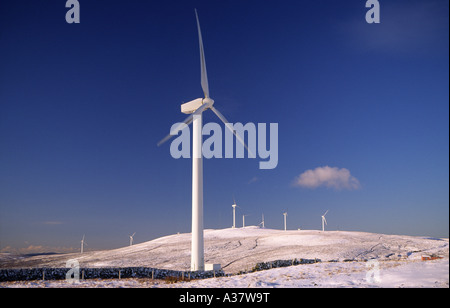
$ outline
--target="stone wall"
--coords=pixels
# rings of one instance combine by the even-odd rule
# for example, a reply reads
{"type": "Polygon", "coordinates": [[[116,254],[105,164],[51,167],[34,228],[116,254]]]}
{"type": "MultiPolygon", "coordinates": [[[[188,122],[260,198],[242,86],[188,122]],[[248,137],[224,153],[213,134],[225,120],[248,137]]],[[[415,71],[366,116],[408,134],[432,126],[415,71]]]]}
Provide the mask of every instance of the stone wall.
{"type": "MultiPolygon", "coordinates": [[[[78,274],[80,279],[103,279],[126,278],[145,278],[164,279],[168,277],[181,277],[195,279],[201,279],[222,276],[224,276],[224,271],[190,272],[169,270],[143,267],[127,267],[125,268],[79,268],[78,274]]],[[[71,268],[27,268],[23,269],[0,269],[0,281],[15,281],[38,280],[61,280],[66,279],[66,275],[70,272],[70,277],[74,278],[73,272],[77,269],[71,268]]]]}
{"type": "Polygon", "coordinates": [[[251,270],[253,271],[257,271],[266,270],[274,268],[285,267],[303,264],[311,264],[321,262],[321,260],[319,259],[295,259],[291,260],[278,260],[274,261],[257,263],[253,269],[251,270]]]}

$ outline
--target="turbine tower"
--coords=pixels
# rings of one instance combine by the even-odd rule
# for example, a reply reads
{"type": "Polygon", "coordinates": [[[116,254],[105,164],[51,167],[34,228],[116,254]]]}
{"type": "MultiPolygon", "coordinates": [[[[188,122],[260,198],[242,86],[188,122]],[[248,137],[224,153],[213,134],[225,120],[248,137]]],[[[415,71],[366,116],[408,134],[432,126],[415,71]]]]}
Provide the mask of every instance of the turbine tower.
{"type": "Polygon", "coordinates": [[[243,218],[243,228],[245,228],[245,217],[249,215],[244,215],[242,216],[243,218]]]}
{"type": "Polygon", "coordinates": [[[235,217],[236,219],[235,213],[236,215],[236,209],[237,205],[234,199],[234,204],[232,205],[233,211],[233,224],[232,228],[236,228],[236,224],[235,217]]]}
{"type": "Polygon", "coordinates": [[[263,228],[265,228],[264,214],[262,214],[262,220],[260,224],[259,225],[263,228]]]}
{"type": "Polygon", "coordinates": [[[325,225],[327,225],[327,222],[325,216],[328,212],[330,210],[328,210],[321,216],[322,220],[322,231],[325,231],[325,225]]]}
{"type": "Polygon", "coordinates": [[[133,244],[133,239],[135,238],[133,238],[136,233],[135,231],[133,234],[129,236],[130,238],[130,246],[134,245],[133,244]]]}
{"type": "Polygon", "coordinates": [[[191,271],[204,271],[204,248],[203,225],[203,179],[202,146],[202,114],[206,109],[211,109],[216,115],[242,144],[249,151],[242,138],[228,125],[229,121],[214,107],[214,101],[210,98],[203,42],[197,10],[195,10],[199,39],[201,78],[201,86],[204,94],[204,98],[199,98],[181,105],[181,112],[190,115],[183,123],[179,123],[170,133],[157,144],[159,146],[167,141],[175,135],[182,129],[193,122],[192,165],[192,231],[191,254],[191,271]]]}
{"type": "Polygon", "coordinates": [[[85,245],[87,245],[87,243],[85,243],[84,238],[85,240],[85,235],[83,235],[83,237],[81,241],[81,252],[79,253],[83,254],[84,246],[85,245]]]}
{"type": "Polygon", "coordinates": [[[285,212],[283,213],[284,219],[284,228],[285,232],[287,229],[287,225],[286,220],[287,216],[287,212],[285,212]]]}

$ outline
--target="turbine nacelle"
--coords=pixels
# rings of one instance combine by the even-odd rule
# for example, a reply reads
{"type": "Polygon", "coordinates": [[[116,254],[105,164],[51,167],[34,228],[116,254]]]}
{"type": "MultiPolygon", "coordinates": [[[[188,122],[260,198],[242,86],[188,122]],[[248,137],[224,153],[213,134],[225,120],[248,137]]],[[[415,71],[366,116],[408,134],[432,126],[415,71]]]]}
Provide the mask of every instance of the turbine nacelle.
{"type": "Polygon", "coordinates": [[[185,114],[191,114],[193,113],[203,105],[205,104],[209,104],[210,105],[208,108],[213,106],[214,102],[215,101],[208,97],[208,98],[201,99],[203,98],[199,98],[183,104],[181,106],[181,112],[185,114]]]}

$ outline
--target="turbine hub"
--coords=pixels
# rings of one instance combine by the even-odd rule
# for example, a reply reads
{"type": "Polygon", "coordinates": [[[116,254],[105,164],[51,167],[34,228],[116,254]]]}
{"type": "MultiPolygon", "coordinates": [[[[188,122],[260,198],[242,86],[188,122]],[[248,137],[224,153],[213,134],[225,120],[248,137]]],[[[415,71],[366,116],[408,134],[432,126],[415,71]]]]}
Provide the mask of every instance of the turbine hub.
{"type": "Polygon", "coordinates": [[[212,99],[208,97],[204,99],[203,100],[203,104],[208,104],[212,105],[209,107],[212,107],[214,103],[214,99],[213,101],[212,99]]]}

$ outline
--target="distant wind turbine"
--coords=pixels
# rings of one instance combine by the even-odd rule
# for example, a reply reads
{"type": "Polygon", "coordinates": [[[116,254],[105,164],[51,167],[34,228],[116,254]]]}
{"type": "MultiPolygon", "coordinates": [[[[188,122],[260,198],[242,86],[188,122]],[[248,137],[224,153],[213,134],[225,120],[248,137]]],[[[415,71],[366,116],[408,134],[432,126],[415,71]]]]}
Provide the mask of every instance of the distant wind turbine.
{"type": "Polygon", "coordinates": [[[202,113],[208,109],[212,110],[216,115],[243,145],[249,151],[242,138],[228,125],[229,121],[214,107],[214,100],[210,98],[203,42],[197,10],[195,10],[198,31],[200,55],[201,73],[201,86],[204,94],[204,98],[199,98],[181,105],[181,113],[190,114],[190,116],[167,136],[158,142],[158,146],[166,142],[178,133],[178,131],[193,122],[192,163],[192,230],[191,253],[191,271],[204,271],[204,247],[203,224],[203,179],[202,146],[202,113]]]}
{"type": "Polygon", "coordinates": [[[236,209],[237,205],[235,201],[236,200],[233,200],[234,202],[232,206],[233,210],[233,223],[232,228],[236,228],[236,220],[235,222],[236,215],[235,217],[236,213],[236,209]]]}
{"type": "Polygon", "coordinates": [[[283,213],[284,219],[284,229],[286,232],[287,228],[287,214],[288,216],[287,212],[287,211],[283,213]]]}
{"type": "Polygon", "coordinates": [[[259,225],[263,228],[265,228],[264,214],[262,214],[262,220],[260,224],[259,225]]]}
{"type": "Polygon", "coordinates": [[[328,212],[330,210],[328,210],[321,216],[322,220],[322,231],[325,231],[325,225],[327,225],[327,222],[325,216],[328,212]]]}
{"type": "Polygon", "coordinates": [[[84,245],[87,245],[87,243],[85,243],[84,238],[85,240],[85,235],[83,235],[83,237],[81,241],[81,252],[79,253],[83,254],[84,245]]]}
{"type": "Polygon", "coordinates": [[[243,228],[245,228],[245,217],[250,215],[244,215],[242,216],[243,218],[243,228]]]}
{"type": "Polygon", "coordinates": [[[134,236],[136,233],[135,231],[133,234],[129,236],[130,238],[130,246],[134,245],[133,244],[134,236]]]}

